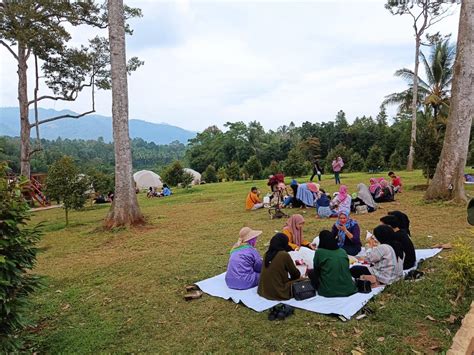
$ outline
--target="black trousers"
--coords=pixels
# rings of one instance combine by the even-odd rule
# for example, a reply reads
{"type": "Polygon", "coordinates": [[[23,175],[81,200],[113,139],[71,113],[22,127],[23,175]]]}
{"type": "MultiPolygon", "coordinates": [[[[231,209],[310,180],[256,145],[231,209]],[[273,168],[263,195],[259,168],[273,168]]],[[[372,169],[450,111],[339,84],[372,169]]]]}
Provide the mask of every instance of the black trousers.
{"type": "Polygon", "coordinates": [[[356,265],[352,267],[351,266],[350,270],[352,277],[356,279],[360,278],[360,276],[365,275],[371,275],[370,271],[369,270],[366,266],[358,265],[356,265]]]}

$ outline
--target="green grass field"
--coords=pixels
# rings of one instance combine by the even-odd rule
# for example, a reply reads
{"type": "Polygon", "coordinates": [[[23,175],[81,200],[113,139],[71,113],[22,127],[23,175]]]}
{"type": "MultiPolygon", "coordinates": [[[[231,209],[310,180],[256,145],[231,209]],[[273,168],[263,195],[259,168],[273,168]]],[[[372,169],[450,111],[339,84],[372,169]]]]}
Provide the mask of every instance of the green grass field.
{"type": "MultiPolygon", "coordinates": [[[[45,276],[45,287],[36,293],[29,314],[35,325],[25,332],[26,344],[30,352],[121,352],[288,352],[349,353],[353,350],[370,353],[419,352],[438,352],[448,349],[472,298],[472,290],[457,305],[453,304],[455,292],[447,274],[447,261],[453,251],[443,251],[440,257],[427,260],[423,267],[426,276],[418,282],[397,282],[368,304],[376,313],[358,321],[354,319],[344,323],[336,318],[296,309],[295,315],[283,321],[268,322],[266,312],[257,313],[242,305],[205,295],[200,299],[190,302],[183,301],[184,286],[225,271],[230,247],[236,241],[239,229],[245,225],[265,231],[257,246],[262,255],[271,236],[284,225],[284,220],[270,220],[266,209],[248,213],[244,209],[244,199],[251,186],[255,185],[267,192],[265,181],[211,184],[194,187],[188,191],[176,188],[172,197],[163,199],[147,199],[144,193],[139,194],[139,203],[148,223],[143,227],[105,232],[100,228],[109,206],[89,206],[83,211],[70,213],[70,226],[64,229],[64,210],[55,209],[33,213],[32,223],[44,222],[44,231],[36,273],[45,276]],[[456,317],[454,322],[447,319],[452,315],[456,317]]],[[[453,242],[459,238],[473,247],[473,229],[466,222],[465,207],[440,203],[426,204],[421,201],[422,192],[412,187],[426,182],[419,170],[412,173],[402,172],[406,189],[395,202],[381,205],[380,209],[372,214],[356,216],[363,232],[378,225],[379,218],[394,209],[405,211],[411,219],[413,238],[416,248],[424,248],[440,242],[453,242]]],[[[310,239],[323,228],[329,228],[335,220],[316,220],[313,208],[303,212],[306,219],[304,234],[310,239]]],[[[343,174],[342,182],[348,185],[351,193],[359,182],[368,182],[369,174],[343,174]]],[[[322,187],[331,192],[337,189],[328,175],[323,177],[322,187]]],[[[289,214],[303,211],[291,209],[289,214]]]]}

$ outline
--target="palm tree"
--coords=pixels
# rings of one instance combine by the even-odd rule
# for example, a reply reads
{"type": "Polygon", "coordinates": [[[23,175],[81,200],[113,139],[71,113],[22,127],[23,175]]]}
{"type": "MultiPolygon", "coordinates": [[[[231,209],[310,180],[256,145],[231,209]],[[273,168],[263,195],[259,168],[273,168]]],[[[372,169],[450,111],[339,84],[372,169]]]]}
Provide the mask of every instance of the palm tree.
{"type": "MultiPolygon", "coordinates": [[[[425,110],[429,109],[432,110],[434,120],[439,120],[445,124],[449,109],[450,89],[453,76],[453,67],[455,55],[455,46],[451,45],[449,39],[435,43],[431,48],[431,52],[428,58],[422,53],[420,54],[425,71],[426,80],[418,78],[419,85],[418,90],[418,108],[424,106],[425,110]]],[[[382,106],[397,104],[399,112],[406,112],[410,110],[413,96],[412,85],[413,87],[414,71],[404,68],[396,71],[395,76],[405,79],[409,84],[409,88],[399,93],[394,93],[385,97],[382,106]]]]}

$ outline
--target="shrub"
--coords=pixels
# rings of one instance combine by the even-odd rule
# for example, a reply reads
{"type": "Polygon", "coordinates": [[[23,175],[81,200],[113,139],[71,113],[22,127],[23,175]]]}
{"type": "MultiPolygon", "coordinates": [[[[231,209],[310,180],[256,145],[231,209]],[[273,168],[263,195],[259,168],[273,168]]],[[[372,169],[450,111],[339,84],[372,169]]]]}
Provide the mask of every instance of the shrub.
{"type": "Polygon", "coordinates": [[[448,259],[448,263],[449,267],[448,270],[450,283],[450,287],[457,292],[456,301],[463,296],[470,286],[474,284],[474,253],[470,245],[459,241],[455,243],[453,253],[448,259]]]}
{"type": "Polygon", "coordinates": [[[1,242],[0,253],[0,271],[2,278],[0,285],[0,311],[1,315],[0,328],[0,349],[2,353],[8,353],[19,349],[21,343],[16,333],[27,325],[22,315],[29,302],[28,297],[39,285],[39,278],[28,272],[35,266],[37,250],[36,246],[41,234],[38,226],[31,228],[23,228],[29,218],[28,207],[21,195],[20,190],[28,186],[28,181],[23,180],[17,185],[8,181],[6,177],[6,163],[0,163],[0,238],[1,242]]]}
{"type": "Polygon", "coordinates": [[[180,183],[184,186],[183,187],[187,188],[191,187],[191,185],[194,179],[194,177],[191,173],[185,172],[182,175],[180,183]]]}
{"type": "Polygon", "coordinates": [[[211,183],[219,181],[218,180],[218,178],[216,170],[214,166],[212,165],[208,165],[206,169],[203,173],[202,175],[202,179],[207,183],[211,183]]]}
{"type": "Polygon", "coordinates": [[[352,154],[349,160],[349,170],[355,172],[359,172],[364,170],[365,166],[365,162],[363,158],[359,153],[356,152],[352,154]]]}
{"type": "Polygon", "coordinates": [[[385,163],[383,153],[380,147],[376,145],[373,145],[369,150],[368,155],[366,161],[366,169],[370,171],[371,170],[380,170],[385,167],[385,163]]]}
{"type": "Polygon", "coordinates": [[[254,155],[249,158],[245,164],[244,168],[247,174],[247,177],[251,177],[251,179],[257,179],[261,178],[262,174],[262,166],[260,160],[254,155]]]}
{"type": "Polygon", "coordinates": [[[66,226],[69,223],[68,214],[71,209],[79,210],[83,207],[87,199],[86,192],[90,187],[90,182],[87,176],[79,174],[79,171],[72,158],[67,156],[64,156],[51,165],[48,170],[48,174],[46,182],[46,195],[50,198],[55,199],[63,203],[63,207],[65,211],[66,226]]]}
{"type": "Polygon", "coordinates": [[[163,175],[164,182],[171,186],[177,186],[178,184],[183,182],[183,175],[184,173],[183,168],[180,162],[179,161],[175,161],[164,170],[163,175]]]}
{"type": "Polygon", "coordinates": [[[398,170],[402,168],[403,167],[402,158],[399,152],[395,150],[390,156],[389,161],[389,165],[390,169],[394,170],[398,170]]]}
{"type": "Polygon", "coordinates": [[[235,180],[239,180],[240,176],[239,177],[240,172],[240,168],[237,162],[233,161],[232,163],[227,166],[226,171],[227,175],[229,179],[235,181],[235,180]]]}
{"type": "Polygon", "coordinates": [[[228,179],[227,173],[225,168],[224,167],[220,167],[217,172],[217,176],[219,181],[224,181],[228,179]]]}
{"type": "Polygon", "coordinates": [[[288,157],[283,163],[283,170],[285,175],[295,177],[301,176],[307,174],[310,170],[310,163],[306,159],[302,151],[297,148],[294,148],[289,151],[288,157]]]}

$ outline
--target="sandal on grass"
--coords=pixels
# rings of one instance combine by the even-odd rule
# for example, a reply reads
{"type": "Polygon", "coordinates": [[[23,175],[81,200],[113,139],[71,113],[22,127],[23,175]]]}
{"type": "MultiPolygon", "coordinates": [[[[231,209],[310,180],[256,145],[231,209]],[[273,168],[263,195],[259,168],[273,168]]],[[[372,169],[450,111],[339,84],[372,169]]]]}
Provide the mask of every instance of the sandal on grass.
{"type": "Polygon", "coordinates": [[[193,284],[191,285],[189,285],[185,286],[186,291],[188,292],[196,290],[199,290],[199,287],[197,285],[193,284]]]}
{"type": "Polygon", "coordinates": [[[195,299],[201,298],[203,294],[203,292],[199,290],[195,290],[186,294],[184,297],[185,300],[188,301],[195,299]]]}

